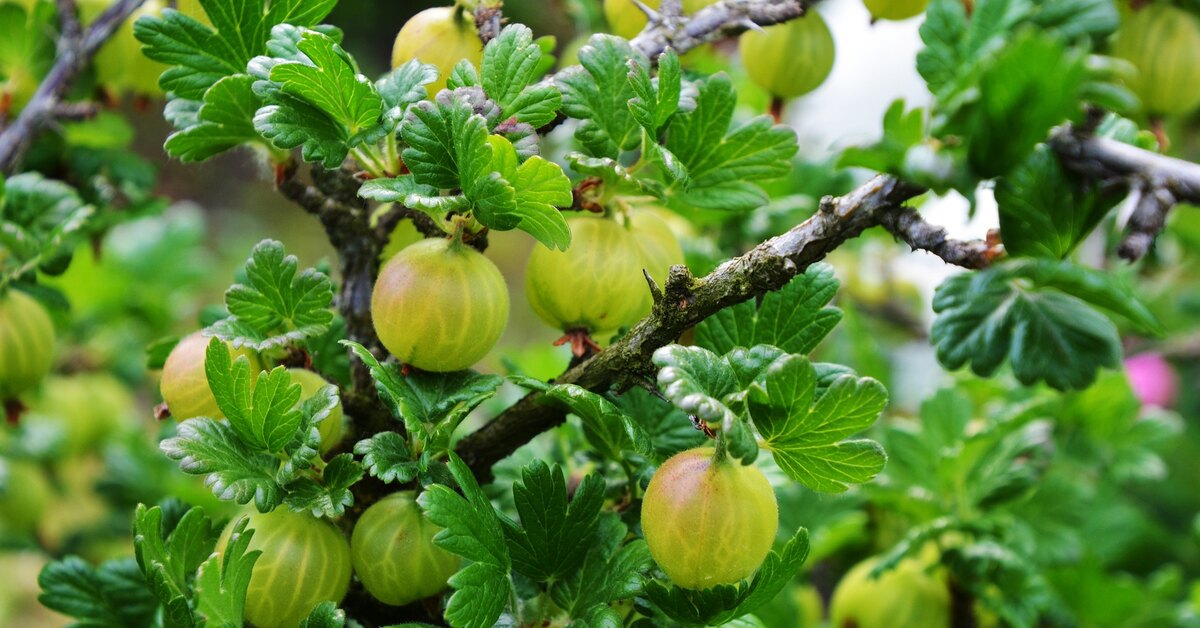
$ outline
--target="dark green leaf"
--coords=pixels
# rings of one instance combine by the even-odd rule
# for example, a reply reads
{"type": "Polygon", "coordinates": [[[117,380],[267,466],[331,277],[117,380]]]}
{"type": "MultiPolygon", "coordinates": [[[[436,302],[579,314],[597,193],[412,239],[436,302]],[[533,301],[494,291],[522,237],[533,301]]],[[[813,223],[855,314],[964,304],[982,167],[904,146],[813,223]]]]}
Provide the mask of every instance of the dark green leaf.
{"type": "MultiPolygon", "coordinates": [[[[1078,297],[1029,281],[1027,264],[996,266],[985,271],[954,276],[942,284],[935,293],[933,308],[938,315],[930,336],[937,346],[939,359],[947,368],[956,369],[968,364],[975,373],[989,377],[1007,358],[1020,382],[1028,384],[1041,380],[1060,390],[1085,387],[1093,381],[1099,367],[1117,367],[1121,353],[1119,336],[1113,323],[1078,297]]],[[[1083,271],[1061,262],[1065,276],[1083,277],[1083,271]]]]}
{"type": "Polygon", "coordinates": [[[146,56],[170,66],[158,80],[163,89],[176,97],[198,101],[203,99],[205,92],[221,78],[246,72],[247,65],[256,56],[264,53],[272,26],[283,23],[303,27],[317,25],[336,4],[336,0],[277,0],[264,9],[263,4],[234,0],[206,0],[204,7],[212,26],[206,25],[177,11],[167,11],[160,17],[142,17],[134,24],[134,35],[143,43],[146,56]]]}
{"type": "Polygon", "coordinates": [[[1026,256],[1059,259],[1067,257],[1120,199],[1119,194],[1105,193],[1096,185],[1091,185],[1067,173],[1052,150],[1044,144],[1039,146],[1008,175],[997,180],[995,194],[998,205],[1001,230],[1006,252],[1014,256],[1026,256]]]}
{"type": "Polygon", "coordinates": [[[168,154],[185,162],[203,161],[239,145],[259,140],[259,136],[253,124],[253,119],[262,102],[252,89],[254,81],[252,77],[240,74],[219,79],[204,95],[204,99],[194,118],[184,128],[171,134],[164,145],[168,154]]]}
{"type": "MultiPolygon", "coordinates": [[[[688,174],[687,187],[677,191],[682,201],[707,207],[714,205],[704,200],[710,189],[721,198],[730,200],[730,191],[737,190],[736,198],[747,200],[757,187],[751,182],[779,177],[790,172],[792,159],[798,148],[795,131],[786,126],[773,124],[769,116],[760,116],[731,129],[736,96],[730,79],[723,74],[717,74],[698,83],[699,93],[694,111],[678,114],[670,122],[666,147],[679,161],[688,174]]],[[[726,207],[731,211],[742,211],[759,206],[742,202],[726,207]]]]}
{"type": "Polygon", "coordinates": [[[157,604],[134,560],[130,558],[117,559],[106,562],[99,567],[93,567],[79,557],[71,556],[58,561],[48,563],[39,574],[38,581],[42,591],[37,600],[46,607],[82,621],[84,626],[122,628],[128,626],[151,625],[157,604]]]}
{"type": "Polygon", "coordinates": [[[632,61],[648,66],[648,60],[632,48],[626,40],[610,35],[597,34],[578,52],[581,65],[568,67],[556,75],[555,79],[562,94],[562,107],[565,115],[582,121],[574,134],[591,156],[617,158],[622,152],[634,149],[640,140],[639,128],[628,106],[629,101],[637,96],[627,78],[627,62],[632,61]]]}
{"type": "Polygon", "coordinates": [[[281,242],[265,239],[255,246],[245,268],[248,284],[236,283],[225,292],[226,304],[231,316],[214,324],[211,329],[218,336],[232,342],[237,346],[248,346],[260,351],[319,336],[327,331],[333,318],[331,307],[333,293],[331,283],[325,274],[310,268],[297,274],[298,260],[294,255],[287,255],[281,242]]]}
{"type": "Polygon", "coordinates": [[[649,434],[618,407],[600,395],[573,384],[551,386],[546,392],[546,396],[561,402],[582,420],[584,433],[591,445],[607,458],[613,460],[623,460],[626,450],[648,456],[652,451],[652,444],[649,434]]]}
{"type": "Polygon", "coordinates": [[[756,307],[752,300],[720,311],[697,326],[696,343],[723,355],[736,347],[751,347],[762,344],[775,346],[787,353],[806,354],[812,351],[838,323],[842,316],[840,310],[828,306],[840,286],[830,266],[824,263],[811,265],[805,273],[794,278],[780,291],[764,295],[761,306],[756,307]]]}
{"type": "Polygon", "coordinates": [[[509,575],[511,561],[502,525],[489,500],[479,487],[470,470],[454,453],[449,453],[449,468],[463,492],[462,496],[444,484],[432,484],[417,500],[431,521],[444,529],[433,538],[436,545],[474,562],[450,578],[450,584],[455,590],[447,604],[445,616],[453,625],[490,628],[504,611],[512,594],[512,585],[509,575]]]}
{"type": "Polygon", "coordinates": [[[396,482],[407,483],[417,476],[418,464],[411,456],[404,438],[395,432],[381,432],[368,439],[362,440],[355,445],[354,452],[363,457],[362,464],[368,473],[386,483],[396,482]]]}
{"type": "Polygon", "coordinates": [[[601,476],[594,474],[584,477],[568,502],[566,481],[561,468],[536,460],[522,469],[521,479],[513,485],[513,494],[520,524],[502,518],[514,570],[536,581],[545,582],[565,577],[581,567],[597,528],[597,518],[604,500],[605,482],[601,476]]]}

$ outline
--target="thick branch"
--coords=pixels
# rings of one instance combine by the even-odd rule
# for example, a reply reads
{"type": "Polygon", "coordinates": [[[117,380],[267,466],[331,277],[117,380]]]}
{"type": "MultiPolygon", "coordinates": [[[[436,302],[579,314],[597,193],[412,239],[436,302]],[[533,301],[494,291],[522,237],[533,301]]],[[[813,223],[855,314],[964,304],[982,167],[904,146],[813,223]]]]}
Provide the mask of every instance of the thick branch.
{"type": "Polygon", "coordinates": [[[1050,144],[1068,168],[1094,178],[1104,180],[1123,179],[1136,197],[1135,209],[1127,226],[1126,236],[1118,250],[1120,256],[1131,261],[1138,259],[1146,254],[1165,225],[1167,213],[1178,203],[1185,202],[1200,204],[1200,165],[1159,154],[1107,138],[1097,137],[1068,126],[1058,129],[1050,140],[1050,144]]]}
{"type": "Polygon", "coordinates": [[[53,117],[63,96],[77,77],[88,65],[93,56],[127,18],[142,4],[145,0],[119,0],[101,14],[86,30],[80,31],[72,2],[58,1],[59,8],[70,12],[60,17],[64,31],[60,37],[58,53],[54,64],[18,117],[0,135],[0,172],[11,173],[25,151],[38,133],[53,117]]]}
{"type": "MultiPolygon", "coordinates": [[[[887,214],[899,212],[901,204],[924,190],[887,176],[878,176],[844,197],[824,199],[816,215],[781,235],[766,241],[742,256],[727,261],[704,278],[694,279],[682,266],[675,266],[651,315],[637,324],[626,336],[597,355],[564,373],[555,383],[572,383],[601,392],[613,386],[626,387],[654,376],[650,359],[655,350],[676,340],[682,332],[720,310],[780,288],[845,241],[878,224],[887,214]]],[[[535,391],[460,442],[457,451],[482,481],[490,479],[492,465],[538,434],[559,424],[565,418],[562,409],[542,403],[542,395],[535,391]]]]}

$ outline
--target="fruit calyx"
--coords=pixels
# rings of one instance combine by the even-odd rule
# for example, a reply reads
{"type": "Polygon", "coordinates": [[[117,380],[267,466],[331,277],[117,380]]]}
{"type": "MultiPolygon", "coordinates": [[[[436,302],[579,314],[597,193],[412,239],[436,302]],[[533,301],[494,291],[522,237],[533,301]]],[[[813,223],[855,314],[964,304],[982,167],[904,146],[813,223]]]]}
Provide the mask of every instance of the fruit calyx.
{"type": "Polygon", "coordinates": [[[572,354],[576,359],[583,360],[602,352],[602,348],[592,339],[587,329],[581,328],[568,329],[563,336],[553,342],[553,346],[561,346],[569,343],[572,349],[572,354]]]}

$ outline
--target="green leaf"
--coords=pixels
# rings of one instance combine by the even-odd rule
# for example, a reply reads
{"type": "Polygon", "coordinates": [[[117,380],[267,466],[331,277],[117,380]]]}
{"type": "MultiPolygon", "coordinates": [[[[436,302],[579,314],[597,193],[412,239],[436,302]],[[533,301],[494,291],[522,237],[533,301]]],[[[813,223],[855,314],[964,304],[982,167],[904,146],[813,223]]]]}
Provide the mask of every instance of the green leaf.
{"type": "MultiPolygon", "coordinates": [[[[382,400],[390,406],[395,416],[402,418],[409,433],[431,443],[436,426],[456,426],[470,411],[492,396],[503,382],[503,378],[495,375],[484,375],[468,370],[446,373],[436,373],[417,371],[402,375],[397,364],[381,364],[366,348],[350,341],[343,341],[368,367],[382,400]]],[[[448,446],[448,432],[439,439],[439,446],[448,446]]]]}
{"type": "Polygon", "coordinates": [[[809,537],[807,529],[801,528],[780,552],[771,551],[747,585],[722,585],[702,590],[691,590],[673,586],[668,587],[657,581],[646,583],[645,597],[672,620],[690,625],[726,625],[735,620],[748,615],[776,597],[793,578],[809,556],[809,537]]]}
{"type": "Polygon", "coordinates": [[[504,529],[514,570],[538,582],[546,582],[565,577],[581,567],[597,528],[597,518],[604,501],[605,481],[601,475],[589,474],[580,483],[568,503],[567,486],[562,470],[557,465],[549,466],[541,460],[535,460],[522,469],[520,480],[513,484],[514,501],[520,520],[520,525],[506,518],[501,519],[504,529]]]}
{"type": "Polygon", "coordinates": [[[977,2],[969,20],[963,4],[954,0],[933,0],[927,9],[925,21],[920,28],[920,35],[926,47],[917,54],[917,68],[932,93],[940,100],[946,100],[957,92],[968,88],[976,78],[976,66],[1006,43],[1016,25],[1029,15],[1033,5],[1027,0],[983,0],[977,2]]]}
{"type": "Polygon", "coordinates": [[[179,461],[181,470],[192,475],[207,475],[205,482],[220,499],[244,504],[253,499],[260,512],[267,512],[282,502],[282,492],[275,480],[278,459],[272,455],[255,451],[247,447],[228,423],[207,418],[196,418],[180,423],[176,436],[163,440],[159,446],[169,458],[179,461]]]}
{"type": "Polygon", "coordinates": [[[358,72],[354,60],[330,37],[318,31],[303,31],[295,46],[302,57],[297,60],[281,60],[271,66],[269,78],[273,85],[269,88],[261,84],[255,86],[269,104],[258,111],[254,118],[255,128],[278,148],[287,149],[302,147],[302,154],[306,160],[320,162],[326,169],[339,167],[350,149],[362,143],[369,135],[376,134],[383,114],[384,101],[372,83],[358,72]]]}
{"type": "Polygon", "coordinates": [[[737,375],[732,367],[722,358],[702,347],[686,347],[679,345],[669,345],[656,350],[652,362],[659,367],[658,380],[659,387],[673,404],[685,412],[707,422],[728,425],[737,418],[737,413],[729,407],[735,400],[729,397],[740,392],[737,375]]]}
{"type": "Polygon", "coordinates": [[[350,148],[348,140],[341,129],[331,121],[325,113],[301,99],[279,92],[270,93],[269,99],[272,104],[262,107],[256,112],[253,121],[256,130],[274,146],[281,149],[301,148],[302,159],[307,162],[318,163],[328,169],[336,169],[344,162],[350,148]]]}
{"type": "MultiPolygon", "coordinates": [[[[489,139],[493,154],[493,166],[512,186],[515,191],[515,206],[510,213],[518,217],[517,228],[527,232],[548,248],[566,250],[571,240],[571,234],[565,219],[556,207],[569,207],[573,201],[572,184],[558,165],[539,156],[530,157],[518,166],[515,148],[507,139],[493,135],[489,139]]],[[[508,224],[509,219],[492,212],[477,212],[479,219],[485,224],[508,224]]]]}
{"type": "Polygon", "coordinates": [[[550,387],[544,391],[547,397],[561,402],[582,420],[584,434],[590,444],[609,460],[623,460],[625,451],[629,451],[648,456],[653,450],[653,444],[648,433],[641,426],[614,404],[600,395],[573,384],[564,384],[550,387]]]}
{"type": "Polygon", "coordinates": [[[1032,18],[1033,23],[1046,30],[1056,31],[1063,37],[1069,40],[1085,36],[1102,37],[1111,34],[1120,25],[1120,16],[1113,0],[1045,0],[1039,4],[1032,18]]]}
{"type": "Polygon", "coordinates": [[[1129,284],[1119,275],[1065,262],[1039,260],[1012,262],[1008,269],[1017,277],[1028,279],[1038,286],[1056,289],[1081,299],[1116,316],[1121,317],[1135,326],[1142,333],[1161,336],[1164,332],[1163,326],[1129,284]]]}
{"type": "Polygon", "coordinates": [[[306,31],[296,45],[309,62],[285,61],[273,66],[269,79],[280,84],[282,91],[302,99],[322,110],[343,127],[348,137],[352,137],[377,123],[381,114],[383,101],[373,84],[360,74],[352,58],[329,36],[315,31],[306,31]]]}
{"type": "Polygon", "coordinates": [[[722,354],[727,353],[736,347],[751,347],[762,344],[778,347],[787,353],[804,354],[811,352],[843,318],[841,311],[828,305],[836,294],[839,284],[830,265],[819,263],[811,266],[801,275],[795,277],[779,291],[765,294],[759,307],[748,301],[720,311],[697,326],[696,341],[698,345],[722,354]]]}
{"type": "Polygon", "coordinates": [[[63,182],[46,178],[35,172],[17,174],[7,179],[4,186],[3,202],[0,206],[0,247],[9,253],[0,263],[0,285],[35,269],[52,274],[61,274],[77,244],[78,237],[94,213],[93,207],[85,204],[75,189],[63,182]]]}
{"type": "Polygon", "coordinates": [[[557,74],[555,80],[562,94],[562,109],[567,116],[580,120],[575,136],[591,156],[617,159],[623,152],[635,149],[640,140],[640,129],[629,108],[629,101],[637,96],[627,77],[627,63],[631,61],[648,66],[648,60],[632,48],[626,40],[611,35],[595,34],[579,52],[580,65],[568,67],[557,74]]]}
{"type": "Polygon", "coordinates": [[[203,161],[242,144],[260,140],[252,120],[260,105],[260,99],[251,88],[255,80],[246,74],[220,78],[204,95],[203,102],[196,114],[196,119],[182,129],[171,134],[163,146],[171,156],[186,162],[203,161]]]}
{"type": "Polygon", "coordinates": [[[336,456],[330,460],[323,470],[320,482],[308,477],[303,477],[287,486],[288,494],[284,501],[288,508],[294,511],[307,511],[315,517],[338,518],[355,502],[349,488],[361,479],[364,473],[363,469],[348,452],[336,456]]]}
{"type": "Polygon", "coordinates": [[[192,581],[197,571],[213,552],[220,531],[200,508],[190,508],[169,533],[164,529],[162,508],[138,504],[134,519],[134,545],[137,562],[148,584],[168,615],[184,625],[191,625],[193,621],[190,601],[193,597],[192,581]]]}
{"type": "Polygon", "coordinates": [[[406,207],[423,211],[437,223],[441,223],[450,212],[464,210],[469,207],[469,203],[465,197],[460,195],[441,196],[436,188],[418,183],[412,174],[391,178],[377,178],[365,182],[359,187],[358,196],[382,203],[398,203],[406,207]]]}
{"type": "Polygon", "coordinates": [[[297,274],[298,259],[293,255],[287,255],[281,242],[265,239],[254,248],[245,268],[248,284],[237,283],[225,292],[226,305],[231,315],[210,327],[218,337],[232,342],[236,346],[246,346],[261,351],[320,336],[328,330],[333,318],[331,307],[333,294],[331,282],[325,274],[310,268],[297,274]]]}
{"type": "Polygon", "coordinates": [[[1120,194],[1106,193],[1097,185],[1091,185],[1066,172],[1052,150],[1044,144],[1039,146],[1008,175],[997,180],[995,194],[999,209],[1001,232],[1006,252],[1011,255],[1062,259],[1071,253],[1120,199],[1120,194]]]}
{"type": "MultiPolygon", "coordinates": [[[[688,415],[664,399],[652,394],[644,389],[634,387],[616,399],[616,404],[621,410],[622,415],[629,417],[630,421],[644,429],[649,435],[655,452],[654,459],[662,461],[675,454],[701,445],[708,439],[694,426],[688,415]]],[[[593,446],[601,447],[592,439],[593,446]]]]}
{"type": "Polygon", "coordinates": [[[681,73],[678,55],[669,48],[659,57],[657,84],[651,79],[649,66],[639,63],[636,59],[630,61],[631,68],[627,75],[631,86],[638,95],[629,102],[630,110],[635,119],[650,136],[651,140],[656,140],[660,131],[679,108],[682,89],[681,73]]]}
{"type": "Polygon", "coordinates": [[[887,403],[887,391],[876,380],[845,375],[837,378],[820,398],[816,397],[817,372],[804,356],[790,355],[776,360],[750,388],[749,407],[751,417],[780,468],[790,477],[816,491],[833,493],[846,491],[849,484],[867,482],[881,471],[886,461],[882,447],[870,440],[842,440],[865,430],[873,424],[887,403]]]}
{"type": "Polygon", "coordinates": [[[974,171],[987,178],[1003,175],[1021,163],[1035,145],[1045,139],[1051,127],[1080,116],[1079,93],[1086,77],[1085,56],[1082,51],[1070,48],[1059,38],[1034,31],[1023,31],[1014,37],[990,63],[986,64],[978,80],[979,103],[967,109],[964,135],[969,138],[967,156],[974,171]]]}
{"type": "Polygon", "coordinates": [[[108,561],[95,568],[79,557],[69,556],[64,559],[46,564],[37,578],[42,591],[37,600],[43,605],[60,613],[82,620],[80,625],[117,628],[152,624],[157,604],[133,558],[121,558],[108,561]]]}
{"type": "Polygon", "coordinates": [[[221,555],[214,554],[201,565],[196,576],[196,607],[199,613],[207,619],[207,625],[224,626],[236,626],[243,622],[245,601],[254,565],[262,550],[249,551],[249,543],[255,531],[246,529],[250,519],[243,517],[234,526],[230,539],[221,555]]]}
{"type": "Polygon", "coordinates": [[[755,192],[762,192],[751,182],[783,176],[791,171],[791,161],[798,149],[795,131],[786,126],[774,124],[768,116],[759,116],[734,128],[730,128],[736,103],[736,94],[729,78],[722,72],[697,83],[698,91],[695,110],[675,115],[669,125],[666,147],[679,161],[688,174],[688,186],[674,191],[682,202],[713,208],[712,198],[705,199],[711,193],[734,204],[723,208],[729,211],[744,211],[760,205],[751,203],[755,192]]]}
{"type": "Polygon", "coordinates": [[[488,124],[484,117],[476,113],[466,95],[451,91],[436,101],[422,101],[410,107],[400,129],[400,135],[408,147],[403,152],[403,159],[410,169],[416,182],[441,190],[462,190],[469,198],[481,183],[476,177],[486,178],[491,170],[491,151],[487,142],[488,124]]]}
{"type": "Polygon", "coordinates": [[[403,436],[394,432],[382,432],[358,442],[353,452],[363,457],[362,464],[369,475],[379,478],[383,483],[408,483],[418,476],[418,463],[413,460],[403,436]]]}
{"type": "Polygon", "coordinates": [[[555,603],[567,610],[573,618],[584,617],[590,608],[620,600],[633,598],[641,593],[644,585],[644,573],[651,568],[653,562],[645,541],[637,537],[622,545],[628,535],[628,529],[615,512],[602,512],[598,518],[595,533],[589,537],[587,554],[582,567],[550,585],[550,594],[555,603]]]}
{"type": "Polygon", "coordinates": [[[437,79],[437,67],[421,63],[417,60],[413,59],[385,74],[375,83],[375,87],[383,101],[383,118],[386,132],[393,131],[407,112],[410,106],[425,99],[427,94],[425,86],[437,79]]]}
{"type": "Polygon", "coordinates": [[[443,484],[433,484],[417,499],[430,521],[444,529],[433,538],[436,545],[474,562],[453,576],[449,582],[455,590],[447,603],[445,617],[452,625],[485,628],[491,628],[504,611],[514,590],[509,574],[512,565],[502,526],[496,512],[469,469],[452,451],[449,455],[449,469],[462,490],[463,496],[443,484]]]}
{"type": "Polygon", "coordinates": [[[1084,388],[1094,380],[1099,367],[1115,368],[1120,363],[1121,349],[1117,328],[1104,315],[1089,307],[1085,300],[1095,299],[1117,308],[1121,293],[1108,284],[1100,273],[1091,273],[1067,263],[1042,260],[1001,265],[979,272],[954,276],[942,284],[935,293],[933,308],[937,315],[930,337],[937,346],[939,360],[950,370],[969,364],[975,374],[989,376],[1008,358],[1018,380],[1025,384],[1043,381],[1060,390],[1084,388]],[[1078,297],[1063,291],[1058,286],[1068,287],[1079,292],[1078,297]],[[1038,280],[1050,281],[1050,285],[1039,285],[1038,280]]]}
{"type": "Polygon", "coordinates": [[[206,351],[205,370],[209,385],[218,406],[239,438],[247,445],[259,451],[279,453],[292,441],[301,425],[302,415],[295,408],[301,397],[301,386],[292,383],[290,375],[285,367],[277,367],[271,371],[259,373],[256,385],[252,386],[249,361],[244,355],[233,361],[225,343],[216,338],[212,338],[206,351]]]}
{"type": "Polygon", "coordinates": [[[284,23],[304,28],[318,24],[336,4],[336,0],[276,0],[264,9],[263,4],[233,0],[205,0],[203,6],[212,26],[206,25],[177,11],[164,11],[162,17],[142,17],[134,25],[134,36],[144,44],[143,51],[147,57],[170,66],[159,79],[160,86],[177,98],[200,101],[211,86],[224,77],[244,73],[253,58],[266,52],[266,44],[273,26],[284,23]]]}
{"type": "Polygon", "coordinates": [[[346,622],[346,612],[338,608],[336,602],[326,601],[317,605],[304,620],[301,621],[298,628],[342,628],[346,622]]]}
{"type": "Polygon", "coordinates": [[[533,84],[540,77],[539,70],[543,53],[539,46],[533,39],[531,30],[524,25],[513,24],[506,27],[485,47],[481,67],[480,84],[488,96],[499,105],[504,121],[513,118],[537,128],[545,125],[553,120],[562,102],[560,92],[549,85],[533,84]]]}

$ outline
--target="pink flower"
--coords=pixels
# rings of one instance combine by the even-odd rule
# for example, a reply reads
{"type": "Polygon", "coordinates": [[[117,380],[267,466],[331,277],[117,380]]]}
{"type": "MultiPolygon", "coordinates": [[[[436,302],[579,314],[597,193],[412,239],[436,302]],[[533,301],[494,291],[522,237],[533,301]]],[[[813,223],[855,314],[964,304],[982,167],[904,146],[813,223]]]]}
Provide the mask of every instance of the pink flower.
{"type": "Polygon", "coordinates": [[[1131,356],[1125,359],[1124,363],[1127,375],[1134,393],[1145,406],[1155,406],[1165,408],[1172,406],[1177,398],[1178,390],[1178,381],[1176,373],[1171,366],[1160,354],[1151,352],[1131,356]]]}

